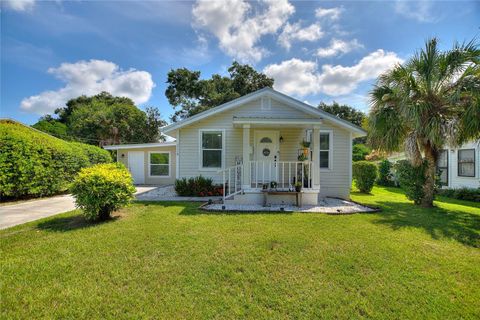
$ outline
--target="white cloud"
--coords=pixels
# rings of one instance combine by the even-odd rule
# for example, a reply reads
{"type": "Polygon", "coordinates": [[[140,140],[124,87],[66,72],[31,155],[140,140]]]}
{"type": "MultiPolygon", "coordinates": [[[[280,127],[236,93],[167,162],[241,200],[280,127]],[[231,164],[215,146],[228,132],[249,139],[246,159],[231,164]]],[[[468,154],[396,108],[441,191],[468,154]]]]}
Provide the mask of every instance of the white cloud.
{"type": "Polygon", "coordinates": [[[344,54],[359,48],[361,48],[364,46],[356,39],[354,39],[350,41],[346,41],[338,39],[332,39],[328,47],[324,48],[319,48],[317,51],[317,56],[322,57],[329,57],[334,56],[338,54],[344,54]]]}
{"type": "Polygon", "coordinates": [[[261,37],[268,34],[274,34],[285,24],[289,17],[294,11],[294,7],[286,0],[274,1],[276,0],[262,0],[263,8],[253,11],[251,6],[248,2],[241,0],[218,1],[198,0],[194,6],[192,12],[194,20],[194,27],[200,29],[210,32],[218,39],[221,49],[228,55],[242,62],[247,62],[254,63],[260,61],[268,52],[266,49],[257,45],[261,37]]]}
{"type": "Polygon", "coordinates": [[[403,0],[395,2],[395,11],[399,14],[405,17],[416,20],[420,22],[433,22],[436,20],[432,13],[433,3],[432,1],[406,1],[403,0]]]}
{"type": "Polygon", "coordinates": [[[280,44],[287,49],[290,49],[292,41],[315,41],[323,37],[324,33],[321,29],[320,24],[316,23],[302,29],[300,22],[292,24],[288,23],[284,26],[283,30],[278,39],[280,44]]]}
{"type": "Polygon", "coordinates": [[[35,4],[35,0],[3,0],[2,2],[10,9],[17,11],[27,11],[32,10],[35,4]]]}
{"type": "Polygon", "coordinates": [[[69,99],[77,97],[81,95],[92,95],[100,93],[102,91],[106,91],[115,96],[124,96],[132,99],[137,105],[146,102],[151,97],[151,92],[155,85],[152,79],[151,74],[145,71],[140,71],[132,69],[125,71],[121,70],[118,65],[108,61],[102,60],[90,60],[88,61],[81,61],[74,63],[63,63],[57,68],[50,68],[48,72],[66,83],[64,87],[54,91],[45,91],[37,95],[23,99],[21,103],[21,109],[27,112],[42,114],[53,112],[56,108],[64,106],[69,99]]]}
{"type": "Polygon", "coordinates": [[[319,72],[317,63],[312,61],[305,61],[295,58],[276,64],[268,65],[263,71],[269,76],[274,78],[275,82],[274,86],[277,90],[302,97],[311,94],[323,93],[332,96],[336,96],[348,94],[354,91],[361,82],[374,79],[384,72],[402,61],[394,52],[388,52],[380,49],[369,54],[360,60],[357,64],[347,67],[340,65],[323,65],[319,72]]]}
{"type": "Polygon", "coordinates": [[[319,7],[321,8],[317,8],[315,12],[315,16],[318,18],[325,18],[333,20],[338,20],[343,11],[343,8],[341,7],[327,8],[323,8],[319,7]]]}

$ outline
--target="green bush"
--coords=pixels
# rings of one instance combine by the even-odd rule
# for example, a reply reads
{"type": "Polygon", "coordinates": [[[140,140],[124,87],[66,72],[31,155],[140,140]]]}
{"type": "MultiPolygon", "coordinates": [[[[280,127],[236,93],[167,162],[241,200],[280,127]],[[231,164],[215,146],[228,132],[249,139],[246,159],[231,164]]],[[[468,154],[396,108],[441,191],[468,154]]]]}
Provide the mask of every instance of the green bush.
{"type": "Polygon", "coordinates": [[[393,186],[394,184],[393,180],[393,176],[391,172],[392,167],[392,163],[386,159],[381,161],[378,165],[378,175],[377,184],[384,186],[393,186]]]}
{"type": "Polygon", "coordinates": [[[72,143],[51,136],[11,120],[0,120],[0,198],[6,198],[35,197],[55,194],[67,190],[69,184],[80,169],[97,163],[112,162],[108,151],[92,146],[79,143],[72,143]]]}
{"type": "Polygon", "coordinates": [[[175,182],[175,190],[179,196],[198,196],[202,197],[211,196],[218,196],[223,195],[223,187],[218,185],[214,185],[212,178],[206,178],[200,175],[196,177],[177,179],[175,182]]]}
{"type": "Polygon", "coordinates": [[[415,167],[407,160],[400,160],[395,165],[396,175],[401,188],[404,190],[406,195],[408,199],[414,201],[415,204],[420,204],[420,203],[424,196],[424,192],[423,187],[426,180],[425,175],[425,171],[427,165],[425,161],[420,167],[415,167]]]}
{"type": "Polygon", "coordinates": [[[355,181],[355,185],[361,192],[366,193],[370,193],[374,185],[375,181],[377,177],[377,167],[374,163],[366,161],[359,161],[353,163],[352,169],[352,173],[354,181],[355,181]]]}
{"type": "Polygon", "coordinates": [[[480,188],[475,189],[473,188],[464,188],[454,189],[451,188],[447,189],[441,189],[437,190],[437,194],[446,197],[462,200],[472,201],[476,202],[480,202],[480,188]]]}
{"type": "Polygon", "coordinates": [[[99,164],[88,168],[84,168],[78,173],[71,186],[71,191],[75,198],[76,206],[81,208],[86,219],[90,221],[102,221],[108,219],[112,212],[128,204],[131,200],[135,191],[132,178],[130,174],[123,164],[119,163],[110,163],[106,164],[99,164]]]}
{"type": "Polygon", "coordinates": [[[362,144],[354,144],[352,150],[352,159],[354,162],[359,161],[365,160],[366,156],[370,154],[371,151],[366,145],[362,144]]]}

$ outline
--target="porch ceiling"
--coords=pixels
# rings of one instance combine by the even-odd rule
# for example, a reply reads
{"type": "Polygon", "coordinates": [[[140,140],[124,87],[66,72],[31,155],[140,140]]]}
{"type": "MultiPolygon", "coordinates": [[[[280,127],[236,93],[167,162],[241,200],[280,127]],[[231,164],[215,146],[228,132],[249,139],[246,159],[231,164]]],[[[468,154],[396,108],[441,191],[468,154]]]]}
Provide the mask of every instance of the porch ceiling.
{"type": "Polygon", "coordinates": [[[244,125],[250,125],[250,127],[278,127],[279,125],[283,127],[300,127],[311,128],[318,125],[322,124],[322,119],[294,118],[278,118],[256,117],[233,117],[233,123],[235,127],[241,127],[244,125]]]}

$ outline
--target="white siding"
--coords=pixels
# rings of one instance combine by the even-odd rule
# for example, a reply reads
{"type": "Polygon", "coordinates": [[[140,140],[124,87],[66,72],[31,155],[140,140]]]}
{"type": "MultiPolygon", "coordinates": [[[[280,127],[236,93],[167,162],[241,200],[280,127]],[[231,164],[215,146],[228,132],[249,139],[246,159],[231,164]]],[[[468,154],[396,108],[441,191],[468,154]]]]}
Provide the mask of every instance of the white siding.
{"type": "Polygon", "coordinates": [[[464,145],[457,149],[448,148],[448,156],[449,180],[448,187],[453,188],[459,188],[463,187],[474,188],[480,188],[480,148],[478,144],[472,142],[464,145]],[[458,154],[458,149],[475,149],[475,177],[466,177],[458,176],[458,160],[457,162],[458,154]]]}

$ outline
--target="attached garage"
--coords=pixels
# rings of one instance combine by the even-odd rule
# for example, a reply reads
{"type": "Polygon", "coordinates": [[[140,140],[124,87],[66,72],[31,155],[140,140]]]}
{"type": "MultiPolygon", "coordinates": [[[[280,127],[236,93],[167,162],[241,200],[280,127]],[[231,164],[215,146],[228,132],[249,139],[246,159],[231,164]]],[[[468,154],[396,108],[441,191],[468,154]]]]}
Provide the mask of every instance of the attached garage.
{"type": "Polygon", "coordinates": [[[132,175],[135,184],[140,185],[169,185],[174,184],[176,177],[176,142],[166,142],[164,143],[155,143],[105,146],[104,149],[109,150],[115,150],[117,153],[117,161],[123,163],[129,170],[132,175]]]}

